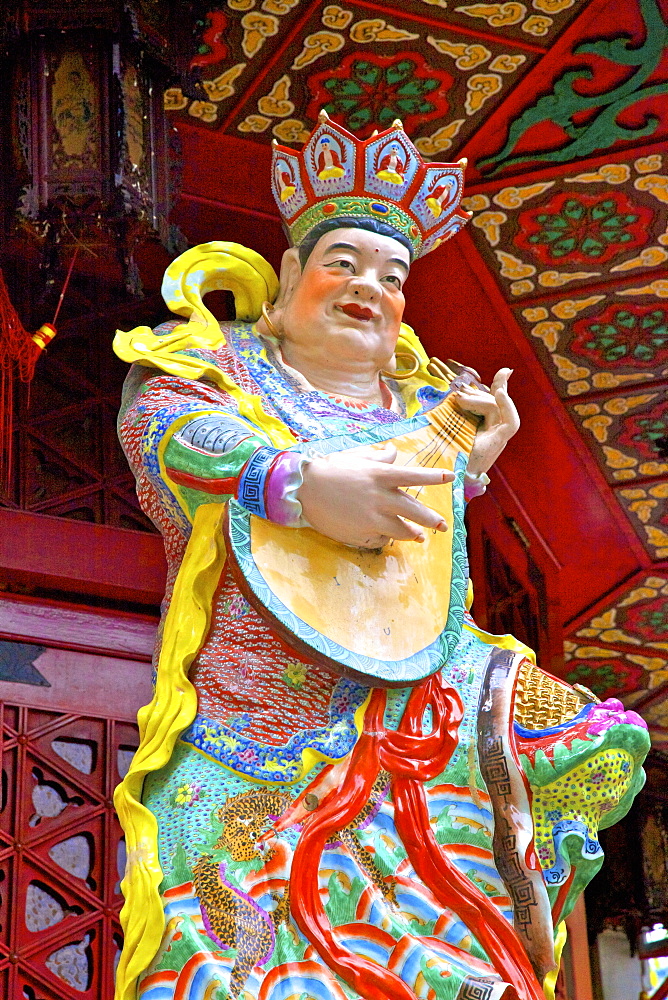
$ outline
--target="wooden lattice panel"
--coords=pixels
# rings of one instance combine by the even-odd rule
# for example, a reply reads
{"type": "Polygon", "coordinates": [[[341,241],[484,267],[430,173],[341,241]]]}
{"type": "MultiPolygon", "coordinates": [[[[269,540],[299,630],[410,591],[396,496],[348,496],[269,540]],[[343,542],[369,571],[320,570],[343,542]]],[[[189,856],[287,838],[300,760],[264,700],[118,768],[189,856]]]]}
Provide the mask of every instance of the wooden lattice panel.
{"type": "Polygon", "coordinates": [[[113,789],[125,772],[137,743],[137,727],[124,721],[0,703],[0,723],[2,735],[2,797],[0,801],[0,996],[20,1000],[107,1000],[113,996],[113,972],[121,941],[118,913],[122,903],[119,885],[125,857],[123,836],[112,806],[113,789]]]}

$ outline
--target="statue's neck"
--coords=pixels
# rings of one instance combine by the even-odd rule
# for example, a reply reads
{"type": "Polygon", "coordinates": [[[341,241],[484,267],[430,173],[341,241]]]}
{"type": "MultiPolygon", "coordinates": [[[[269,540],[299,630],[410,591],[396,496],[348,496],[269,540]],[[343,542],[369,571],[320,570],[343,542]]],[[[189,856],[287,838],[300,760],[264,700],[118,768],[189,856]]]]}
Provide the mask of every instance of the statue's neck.
{"type": "Polygon", "coordinates": [[[357,361],[353,360],[342,362],[338,359],[335,367],[329,357],[312,357],[308,353],[298,351],[290,344],[284,342],[279,349],[284,364],[300,375],[309,386],[327,393],[381,406],[388,406],[388,401],[385,397],[378,367],[371,361],[357,361]]]}

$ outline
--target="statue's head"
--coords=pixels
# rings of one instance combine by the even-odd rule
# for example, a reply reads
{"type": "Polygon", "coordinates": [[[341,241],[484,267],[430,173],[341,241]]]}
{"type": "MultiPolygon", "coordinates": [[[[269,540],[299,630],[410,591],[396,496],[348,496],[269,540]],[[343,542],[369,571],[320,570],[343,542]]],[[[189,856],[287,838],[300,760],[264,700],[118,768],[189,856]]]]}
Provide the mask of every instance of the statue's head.
{"type": "Polygon", "coordinates": [[[301,153],[273,144],[272,188],[291,246],[283,258],[275,319],[284,336],[293,339],[326,337],[334,350],[343,343],[348,351],[371,351],[381,365],[391,358],[398,335],[404,306],[403,286],[413,259],[428,253],[467,223],[469,215],[457,211],[462,192],[465,160],[449,164],[425,163],[397,120],[390,129],[363,142],[330,120],[322,111],[319,123],[301,153]]]}
{"type": "Polygon", "coordinates": [[[285,252],[281,266],[280,291],[272,318],[282,337],[294,344],[306,344],[315,340],[327,344],[334,363],[337,356],[360,360],[374,359],[380,369],[390,363],[399,333],[405,303],[403,289],[411,264],[411,247],[387,226],[362,225],[363,220],[353,219],[350,225],[332,226],[325,223],[321,232],[314,232],[308,242],[285,252]]]}

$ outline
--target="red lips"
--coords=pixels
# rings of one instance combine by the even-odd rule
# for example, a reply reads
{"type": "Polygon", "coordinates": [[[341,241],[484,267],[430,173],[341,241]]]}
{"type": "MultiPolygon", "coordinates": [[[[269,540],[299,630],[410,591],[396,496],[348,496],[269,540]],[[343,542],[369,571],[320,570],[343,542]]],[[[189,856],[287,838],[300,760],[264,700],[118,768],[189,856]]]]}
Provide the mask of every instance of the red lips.
{"type": "Polygon", "coordinates": [[[346,315],[359,320],[370,320],[374,318],[374,314],[372,310],[354,303],[347,304],[341,305],[339,307],[346,315]]]}

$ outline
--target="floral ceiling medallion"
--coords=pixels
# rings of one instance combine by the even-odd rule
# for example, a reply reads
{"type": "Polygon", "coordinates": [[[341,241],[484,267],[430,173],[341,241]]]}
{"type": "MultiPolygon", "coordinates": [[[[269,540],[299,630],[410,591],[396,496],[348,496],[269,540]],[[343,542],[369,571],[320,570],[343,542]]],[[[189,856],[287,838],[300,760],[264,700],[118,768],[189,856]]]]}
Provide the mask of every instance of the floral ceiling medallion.
{"type": "Polygon", "coordinates": [[[665,401],[661,401],[650,410],[640,414],[636,414],[626,419],[622,431],[619,436],[620,443],[636,450],[644,457],[649,459],[664,458],[668,455],[668,405],[665,401]]]}
{"type": "Polygon", "coordinates": [[[657,308],[653,306],[633,306],[610,304],[598,315],[577,321],[573,327],[575,336],[570,346],[572,351],[584,356],[594,357],[598,363],[611,366],[632,365],[652,365],[668,363],[668,308],[657,308]]]}
{"type": "Polygon", "coordinates": [[[345,57],[338,69],[314,74],[308,79],[308,87],[313,96],[306,116],[316,121],[319,110],[323,107],[331,117],[351,131],[364,138],[370,135],[374,128],[387,129],[396,118],[401,118],[408,133],[423,122],[445,116],[449,109],[446,95],[454,83],[454,78],[444,70],[432,68],[417,51],[397,53],[391,56],[382,56],[367,52],[354,52],[345,57]]]}
{"type": "Polygon", "coordinates": [[[604,263],[620,253],[645,244],[647,231],[653,219],[653,213],[649,208],[631,203],[623,192],[608,192],[595,195],[577,194],[562,192],[553,197],[548,203],[522,213],[519,220],[520,231],[514,238],[515,245],[529,251],[545,265],[566,262],[579,264],[604,263]]]}

